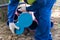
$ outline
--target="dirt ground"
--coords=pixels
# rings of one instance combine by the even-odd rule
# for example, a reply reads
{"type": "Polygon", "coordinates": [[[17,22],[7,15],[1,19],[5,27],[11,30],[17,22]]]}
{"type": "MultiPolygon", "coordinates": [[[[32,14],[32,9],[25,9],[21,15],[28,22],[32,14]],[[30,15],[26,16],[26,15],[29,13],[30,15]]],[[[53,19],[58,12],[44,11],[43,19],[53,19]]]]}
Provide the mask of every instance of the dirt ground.
{"type": "Polygon", "coordinates": [[[51,31],[52,31],[53,39],[54,40],[60,40],[60,18],[53,18],[54,26],[51,31]]]}
{"type": "MultiPolygon", "coordinates": [[[[34,38],[32,34],[31,36],[31,32],[29,35],[22,35],[24,34],[17,36],[18,35],[13,35],[6,24],[7,23],[4,23],[0,22],[0,40],[33,40],[34,38]]],[[[54,23],[54,27],[52,28],[52,32],[53,40],[60,40],[60,18],[52,18],[52,19],[54,23]]]]}
{"type": "MultiPolygon", "coordinates": [[[[6,24],[6,22],[4,22],[4,23],[0,21],[0,40],[34,40],[34,36],[32,35],[35,34],[31,32],[27,35],[21,34],[23,35],[16,36],[18,35],[13,35],[6,24]]],[[[54,12],[51,13],[53,13],[52,16],[52,20],[54,23],[54,27],[51,29],[52,35],[53,40],[60,40],[60,8],[56,8],[58,7],[54,8],[54,12]],[[56,9],[56,10],[55,11],[55,9],[56,9]],[[58,9],[59,9],[59,10],[58,11],[58,9]],[[57,11],[57,12],[56,13],[56,11],[57,11]]],[[[60,0],[56,0],[59,1],[55,4],[58,5],[60,5],[60,0]]],[[[0,16],[1,16],[1,15],[0,14],[0,16]]],[[[60,6],[59,6],[59,7],[60,7],[60,6]]]]}

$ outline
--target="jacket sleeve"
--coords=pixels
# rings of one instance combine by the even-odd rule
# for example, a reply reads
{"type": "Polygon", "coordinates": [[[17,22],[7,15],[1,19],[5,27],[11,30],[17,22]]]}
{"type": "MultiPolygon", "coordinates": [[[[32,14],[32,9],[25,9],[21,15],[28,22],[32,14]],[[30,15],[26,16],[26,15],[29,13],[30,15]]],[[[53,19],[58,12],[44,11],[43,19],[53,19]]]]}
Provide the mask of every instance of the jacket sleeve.
{"type": "Polygon", "coordinates": [[[34,11],[39,8],[45,5],[46,5],[47,1],[48,0],[36,0],[36,2],[34,2],[34,4],[29,7],[26,8],[27,11],[34,11]]]}
{"type": "Polygon", "coordinates": [[[7,12],[8,20],[9,22],[13,22],[16,9],[18,5],[19,1],[20,0],[10,0],[10,2],[8,6],[8,14],[7,12]]]}
{"type": "Polygon", "coordinates": [[[29,11],[36,11],[34,10],[38,9],[37,4],[35,2],[34,4],[28,7],[26,7],[26,10],[29,11]]]}

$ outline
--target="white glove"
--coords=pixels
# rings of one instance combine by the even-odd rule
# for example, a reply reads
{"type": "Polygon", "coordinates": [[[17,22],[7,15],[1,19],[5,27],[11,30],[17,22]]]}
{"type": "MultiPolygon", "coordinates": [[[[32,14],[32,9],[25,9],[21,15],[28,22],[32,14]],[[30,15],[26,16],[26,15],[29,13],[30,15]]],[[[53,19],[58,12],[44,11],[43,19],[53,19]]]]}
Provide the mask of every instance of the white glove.
{"type": "Polygon", "coordinates": [[[32,11],[28,12],[32,15],[33,20],[35,20],[36,19],[34,15],[34,12],[30,12],[32,11]]]}
{"type": "Polygon", "coordinates": [[[14,23],[9,23],[9,27],[12,33],[14,34],[15,32],[14,31],[15,29],[19,30],[19,26],[18,28],[14,23]]]}
{"type": "Polygon", "coordinates": [[[26,5],[25,4],[21,4],[21,5],[17,7],[21,9],[17,9],[22,12],[26,12],[26,5]]]}

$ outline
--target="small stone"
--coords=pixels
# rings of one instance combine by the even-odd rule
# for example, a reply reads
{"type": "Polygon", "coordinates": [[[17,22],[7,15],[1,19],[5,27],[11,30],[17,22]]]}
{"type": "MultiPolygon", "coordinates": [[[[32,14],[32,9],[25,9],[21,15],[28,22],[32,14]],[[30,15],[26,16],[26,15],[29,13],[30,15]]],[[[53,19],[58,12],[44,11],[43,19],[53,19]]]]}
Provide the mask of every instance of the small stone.
{"type": "Polygon", "coordinates": [[[9,35],[8,40],[12,40],[12,37],[10,36],[9,35]]]}
{"type": "Polygon", "coordinates": [[[0,40],[4,40],[4,38],[2,37],[0,37],[0,40]]]}

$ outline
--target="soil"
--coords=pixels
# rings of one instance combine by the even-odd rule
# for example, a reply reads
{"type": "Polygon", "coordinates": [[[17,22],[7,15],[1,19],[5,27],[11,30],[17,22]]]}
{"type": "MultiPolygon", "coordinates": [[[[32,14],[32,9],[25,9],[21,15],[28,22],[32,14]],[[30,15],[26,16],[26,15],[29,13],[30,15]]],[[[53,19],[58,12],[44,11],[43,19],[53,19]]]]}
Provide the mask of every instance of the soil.
{"type": "MultiPolygon", "coordinates": [[[[27,35],[22,34],[22,35],[15,35],[11,33],[11,31],[9,30],[9,27],[6,25],[6,22],[2,22],[0,21],[0,40],[34,40],[34,32],[30,32],[30,33],[28,33],[27,35]]],[[[53,40],[60,40],[60,16],[57,15],[57,16],[54,16],[54,14],[52,14],[53,15],[51,20],[54,22],[54,27],[51,29],[51,32],[52,32],[52,38],[53,38],[53,40]]],[[[55,14],[56,15],[56,14],[55,14]]]]}

